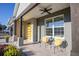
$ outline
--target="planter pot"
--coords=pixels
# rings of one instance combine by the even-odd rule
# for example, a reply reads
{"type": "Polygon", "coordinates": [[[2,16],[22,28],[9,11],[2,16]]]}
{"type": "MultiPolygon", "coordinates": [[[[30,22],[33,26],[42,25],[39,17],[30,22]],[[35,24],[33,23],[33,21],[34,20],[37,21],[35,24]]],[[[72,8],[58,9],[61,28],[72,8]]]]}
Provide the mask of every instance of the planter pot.
{"type": "Polygon", "coordinates": [[[10,42],[8,41],[10,40],[6,39],[6,43],[10,42]]]}

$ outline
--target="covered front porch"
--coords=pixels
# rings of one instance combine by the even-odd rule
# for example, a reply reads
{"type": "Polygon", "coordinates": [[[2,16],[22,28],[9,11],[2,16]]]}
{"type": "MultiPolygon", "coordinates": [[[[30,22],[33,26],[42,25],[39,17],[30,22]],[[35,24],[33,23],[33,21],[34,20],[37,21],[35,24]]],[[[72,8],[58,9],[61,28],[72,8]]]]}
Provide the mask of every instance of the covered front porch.
{"type": "MultiPolygon", "coordinates": [[[[74,51],[76,54],[79,50],[76,49],[78,45],[77,44],[79,43],[75,44],[75,43],[79,41],[77,40],[75,40],[73,39],[78,39],[78,30],[76,32],[76,27],[77,29],[79,24],[75,21],[78,21],[77,17],[78,18],[77,14],[75,17],[74,13],[76,13],[76,15],[78,11],[77,7],[79,7],[75,4],[59,4],[61,3],[57,4],[59,3],[55,4],[51,4],[47,3],[49,4],[43,4],[41,3],[39,4],[38,5],[33,7],[34,8],[31,8],[29,12],[24,13],[23,15],[19,16],[19,20],[20,19],[18,24],[20,25],[15,25],[14,28],[15,30],[16,28],[18,29],[14,31],[14,35],[17,39],[17,43],[14,44],[20,46],[26,45],[25,48],[25,50],[27,46],[28,49],[34,49],[32,50],[37,51],[36,53],[36,55],[40,55],[42,52],[43,51],[45,52],[48,51],[48,53],[50,53],[50,55],[54,52],[50,52],[52,51],[53,51],[52,48],[48,47],[51,46],[49,45],[46,47],[48,48],[44,48],[44,45],[43,47],[44,44],[40,47],[39,45],[40,45],[38,42],[40,42],[42,38],[46,36],[48,37],[52,36],[53,39],[55,36],[56,35],[62,37],[62,39],[66,40],[68,44],[68,45],[65,50],[64,53],[68,54],[66,55],[71,55],[71,53],[72,51],[74,55],[74,51]],[[62,20],[59,16],[61,15],[65,15],[61,18],[63,18],[64,24],[63,26],[59,26],[62,25],[59,23],[61,25],[56,25],[57,26],[60,27],[62,27],[62,28],[61,29],[56,28],[55,27],[55,25],[53,25],[52,26],[52,30],[48,28],[51,28],[51,26],[49,27],[46,26],[49,25],[48,26],[52,24],[50,23],[55,23],[55,20],[53,21],[54,18],[57,17],[60,19],[56,20],[56,22],[62,20]],[[41,12],[39,10],[41,7],[44,8],[49,5],[50,5],[52,9],[50,12],[52,14],[46,14],[48,13],[41,14],[41,12]],[[48,24],[46,22],[46,20],[50,20],[52,21],[48,21],[48,24]],[[46,30],[48,29],[49,29],[48,32],[47,34],[46,30]],[[32,44],[33,45],[29,45],[26,43],[28,43],[32,44]],[[38,43],[39,44],[33,44],[31,43],[38,43]],[[57,31],[53,30],[54,29],[57,29],[57,31]],[[75,10],[76,7],[77,12],[75,10]],[[28,30],[29,28],[30,26],[30,30],[28,30]],[[64,34],[63,32],[64,30],[64,34]],[[44,50],[45,49],[46,50],[45,51],[44,50]],[[51,51],[49,50],[51,49],[51,51]],[[39,50],[39,54],[38,52],[39,50]],[[74,20],[75,19],[77,20],[74,20]],[[78,25],[75,25],[76,24],[78,25]],[[63,29],[62,29],[63,28],[65,28],[63,29]],[[60,30],[60,33],[59,31],[60,30]],[[77,37],[77,38],[76,37],[77,35],[77,37]],[[36,49],[37,47],[37,50],[36,49]]],[[[61,53],[63,52],[58,53],[57,51],[58,55],[65,55],[61,53]]],[[[58,50],[59,51],[61,51],[60,47],[58,50]]],[[[18,20],[17,18],[15,22],[18,20]]],[[[48,55],[47,53],[44,55],[48,55]]]]}
{"type": "MultiPolygon", "coordinates": [[[[40,52],[43,53],[40,51],[39,51],[40,49],[51,52],[50,49],[53,49],[49,47],[51,46],[49,44],[48,47],[46,47],[45,49],[43,45],[46,45],[44,44],[40,47],[39,45],[40,45],[39,42],[40,44],[44,38],[44,37],[48,36],[47,37],[52,39],[52,40],[56,37],[54,36],[58,36],[62,38],[62,40],[66,40],[68,44],[67,49],[69,50],[67,51],[69,53],[66,55],[69,55],[71,50],[71,42],[70,44],[71,40],[71,23],[70,19],[71,21],[70,16],[70,5],[68,4],[52,4],[46,3],[48,4],[39,4],[35,7],[30,10],[30,11],[25,13],[19,18],[14,20],[14,28],[13,26],[14,30],[14,40],[17,40],[15,41],[16,43],[14,44],[20,47],[24,45],[27,45],[30,47],[31,50],[31,48],[30,45],[29,45],[27,44],[31,43],[29,44],[36,43],[37,43],[39,44],[35,44],[31,45],[32,47],[33,45],[37,47],[35,49],[37,48],[39,52],[40,52]],[[45,8],[50,8],[49,7],[52,8],[52,10],[50,12],[51,14],[46,13],[42,14],[41,13],[40,9],[45,8]],[[52,24],[56,23],[55,24],[57,25],[50,25],[52,24]],[[54,29],[57,29],[56,32],[54,29]],[[57,32],[58,29],[59,32],[57,32]],[[70,28],[68,29],[65,28],[70,28]],[[50,6],[48,7],[46,6],[50,6]],[[55,20],[56,18],[56,22],[55,20]]],[[[65,52],[66,54],[66,51],[64,51],[65,52]]],[[[32,49],[34,49],[33,47],[32,49]]]]}

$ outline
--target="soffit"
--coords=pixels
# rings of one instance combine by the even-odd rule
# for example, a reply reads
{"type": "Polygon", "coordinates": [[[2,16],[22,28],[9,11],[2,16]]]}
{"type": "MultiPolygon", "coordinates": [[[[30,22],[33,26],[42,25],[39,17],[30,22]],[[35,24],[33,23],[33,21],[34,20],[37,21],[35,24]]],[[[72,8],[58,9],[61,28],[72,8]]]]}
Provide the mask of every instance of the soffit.
{"type": "Polygon", "coordinates": [[[47,13],[41,14],[42,13],[39,9],[46,7],[51,8],[53,9],[50,11],[52,13],[65,8],[69,7],[69,4],[67,3],[42,3],[40,4],[34,8],[26,14],[23,16],[23,18],[24,22],[25,20],[29,20],[29,19],[41,17],[47,15],[47,13]]]}

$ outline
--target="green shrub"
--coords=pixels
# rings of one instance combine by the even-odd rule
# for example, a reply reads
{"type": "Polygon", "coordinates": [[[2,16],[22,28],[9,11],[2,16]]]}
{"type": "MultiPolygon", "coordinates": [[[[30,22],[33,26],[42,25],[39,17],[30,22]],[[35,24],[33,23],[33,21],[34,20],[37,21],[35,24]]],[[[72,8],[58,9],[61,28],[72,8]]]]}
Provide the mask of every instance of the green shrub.
{"type": "Polygon", "coordinates": [[[4,38],[7,40],[9,40],[10,35],[9,37],[9,35],[5,35],[4,38]]]}
{"type": "Polygon", "coordinates": [[[6,47],[4,51],[4,56],[20,56],[21,55],[21,51],[15,47],[11,45],[10,45],[6,47]]]}

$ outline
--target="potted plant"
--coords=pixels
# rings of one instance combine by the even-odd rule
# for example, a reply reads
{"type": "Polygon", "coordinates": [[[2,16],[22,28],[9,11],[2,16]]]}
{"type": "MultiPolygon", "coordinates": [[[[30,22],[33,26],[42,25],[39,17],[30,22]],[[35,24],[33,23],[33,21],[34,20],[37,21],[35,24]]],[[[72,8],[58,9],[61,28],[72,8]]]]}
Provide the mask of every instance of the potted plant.
{"type": "Polygon", "coordinates": [[[6,35],[5,37],[7,44],[9,41],[9,35],[6,35]]]}

